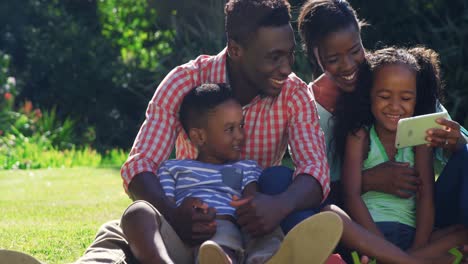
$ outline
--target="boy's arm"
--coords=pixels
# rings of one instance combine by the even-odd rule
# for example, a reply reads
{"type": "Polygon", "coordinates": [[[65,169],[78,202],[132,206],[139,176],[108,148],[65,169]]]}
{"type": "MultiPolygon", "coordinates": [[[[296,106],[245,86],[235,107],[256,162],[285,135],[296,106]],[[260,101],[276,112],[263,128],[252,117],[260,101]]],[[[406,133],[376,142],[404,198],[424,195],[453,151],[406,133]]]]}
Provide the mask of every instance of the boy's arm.
{"type": "Polygon", "coordinates": [[[364,202],[361,197],[362,169],[363,164],[368,148],[369,137],[367,131],[364,129],[360,129],[355,135],[349,134],[347,138],[345,152],[341,181],[343,185],[343,191],[344,197],[343,199],[345,207],[353,220],[355,221],[371,232],[379,236],[383,237],[383,235],[377,227],[372,218],[364,202]]]}
{"type": "Polygon", "coordinates": [[[254,197],[258,191],[258,185],[257,183],[261,174],[262,174],[262,169],[258,164],[256,161],[250,160],[244,160],[246,161],[241,161],[240,164],[244,164],[245,165],[245,169],[243,170],[242,187],[242,197],[245,198],[250,197],[254,197]]]}
{"type": "Polygon", "coordinates": [[[242,197],[247,198],[247,197],[251,197],[255,196],[255,195],[258,191],[258,186],[257,182],[254,181],[247,184],[242,193],[242,197]]]}
{"type": "Polygon", "coordinates": [[[166,162],[161,165],[161,166],[158,170],[157,176],[158,174],[159,181],[166,196],[169,202],[173,203],[172,207],[176,207],[175,198],[175,185],[176,187],[175,179],[172,174],[171,172],[166,166],[166,162]]]}
{"type": "Polygon", "coordinates": [[[422,183],[422,184],[417,193],[416,200],[416,232],[412,247],[414,249],[419,248],[427,244],[428,241],[433,230],[434,222],[434,208],[433,197],[434,173],[432,163],[433,165],[433,155],[432,148],[425,145],[415,147],[415,167],[419,173],[422,183]]]}

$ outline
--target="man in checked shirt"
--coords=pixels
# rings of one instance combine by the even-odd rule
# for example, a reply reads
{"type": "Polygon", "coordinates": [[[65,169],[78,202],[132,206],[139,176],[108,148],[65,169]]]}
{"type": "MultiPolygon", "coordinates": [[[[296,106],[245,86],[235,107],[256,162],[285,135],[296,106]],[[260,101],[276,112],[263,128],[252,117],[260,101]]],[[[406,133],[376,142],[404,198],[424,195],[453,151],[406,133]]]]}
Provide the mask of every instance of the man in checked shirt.
{"type": "MultiPolygon", "coordinates": [[[[125,189],[133,200],[145,200],[154,206],[158,211],[172,226],[182,241],[188,244],[198,244],[212,237],[216,230],[214,210],[209,209],[207,214],[194,209],[202,203],[194,198],[185,200],[179,207],[174,207],[165,195],[155,173],[162,162],[167,160],[175,144],[177,159],[196,158],[196,150],[184,132],[178,118],[179,108],[184,96],[193,88],[205,83],[228,83],[232,88],[234,96],[241,103],[245,120],[245,148],[241,153],[241,159],[256,160],[265,170],[259,181],[260,191],[251,199],[241,201],[237,209],[238,224],[254,236],[260,236],[270,232],[281,224],[285,232],[302,220],[319,211],[330,190],[329,183],[329,170],[326,158],[324,136],[319,124],[313,97],[306,84],[292,72],[295,45],[294,34],[290,22],[290,6],[286,0],[229,0],[225,7],[227,47],[215,56],[203,55],[172,70],[159,85],[147,108],[146,118],[136,138],[128,159],[121,169],[125,189]],[[288,146],[295,166],[295,171],[279,166],[288,146]]],[[[114,221],[102,226],[94,242],[77,263],[132,263],[133,259],[118,222],[114,221]]],[[[344,227],[343,242],[373,257],[383,253],[386,259],[392,259],[392,263],[418,263],[388,243],[372,235],[353,223],[342,213],[344,227]],[[367,243],[356,243],[354,237],[363,234],[367,243]]],[[[154,247],[164,263],[172,263],[171,255],[177,252],[169,252],[162,241],[155,241],[154,247]]],[[[339,209],[327,208],[341,213],[339,209]]]]}

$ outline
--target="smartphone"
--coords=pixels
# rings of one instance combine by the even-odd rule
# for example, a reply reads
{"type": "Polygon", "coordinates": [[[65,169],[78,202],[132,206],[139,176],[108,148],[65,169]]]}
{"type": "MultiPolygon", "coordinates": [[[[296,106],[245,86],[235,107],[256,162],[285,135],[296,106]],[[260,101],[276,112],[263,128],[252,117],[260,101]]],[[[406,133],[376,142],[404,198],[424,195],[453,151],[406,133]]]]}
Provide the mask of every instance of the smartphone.
{"type": "Polygon", "coordinates": [[[441,118],[449,119],[448,113],[444,111],[445,112],[441,112],[423,115],[400,119],[398,123],[396,136],[395,147],[398,148],[402,148],[412,146],[422,145],[427,143],[426,139],[426,131],[431,128],[439,128],[444,129],[444,126],[436,123],[436,119],[441,118]]]}

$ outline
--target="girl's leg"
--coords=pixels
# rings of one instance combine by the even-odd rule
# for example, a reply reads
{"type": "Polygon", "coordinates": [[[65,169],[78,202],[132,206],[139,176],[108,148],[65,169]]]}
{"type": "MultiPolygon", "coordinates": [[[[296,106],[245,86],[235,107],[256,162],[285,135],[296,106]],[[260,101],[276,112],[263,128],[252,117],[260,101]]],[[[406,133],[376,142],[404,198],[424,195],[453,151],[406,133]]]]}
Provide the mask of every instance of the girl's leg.
{"type": "MultiPolygon", "coordinates": [[[[283,166],[276,166],[265,169],[259,179],[258,183],[260,192],[270,195],[274,195],[279,194],[287,190],[292,182],[293,170],[287,167],[283,166]]],[[[280,224],[283,231],[286,234],[296,225],[300,222],[313,215],[314,215],[320,211],[320,207],[316,209],[310,209],[298,211],[292,213],[285,218],[280,224]]]]}
{"type": "Polygon", "coordinates": [[[435,184],[435,206],[436,210],[435,221],[437,227],[445,227],[456,224],[463,224],[468,226],[468,149],[468,145],[465,146],[454,153],[443,170],[435,184]]]}
{"type": "Polygon", "coordinates": [[[349,216],[341,209],[333,205],[329,205],[323,208],[324,211],[331,211],[337,213],[343,221],[343,233],[341,241],[345,246],[352,250],[356,250],[361,254],[368,257],[377,259],[378,263],[406,264],[429,263],[436,263],[440,264],[445,263],[453,263],[454,257],[452,256],[440,256],[433,258],[429,258],[411,255],[403,251],[394,245],[382,238],[377,236],[351,220],[349,216]]]}
{"type": "MultiPolygon", "coordinates": [[[[422,248],[416,249],[411,251],[411,255],[412,254],[416,256],[427,257],[434,257],[441,256],[448,253],[451,248],[463,246],[468,244],[468,228],[461,228],[459,229],[452,229],[451,232],[446,232],[446,235],[440,236],[436,239],[431,239],[428,245],[422,248]]],[[[441,230],[442,234],[445,230],[441,230]]]]}
{"type": "Polygon", "coordinates": [[[465,228],[464,227],[463,225],[455,225],[451,226],[433,231],[430,237],[430,242],[433,242],[442,238],[455,231],[461,231],[465,228]]]}

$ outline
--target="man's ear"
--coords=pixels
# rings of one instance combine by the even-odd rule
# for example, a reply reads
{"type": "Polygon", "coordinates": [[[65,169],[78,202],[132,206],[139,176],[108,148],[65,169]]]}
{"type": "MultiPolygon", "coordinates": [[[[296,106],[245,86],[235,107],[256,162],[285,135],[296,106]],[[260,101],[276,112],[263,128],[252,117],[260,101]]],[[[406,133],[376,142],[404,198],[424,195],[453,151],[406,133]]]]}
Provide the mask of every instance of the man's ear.
{"type": "Polygon", "coordinates": [[[233,60],[238,60],[241,56],[242,58],[243,49],[241,45],[237,42],[235,40],[229,39],[228,41],[227,48],[228,56],[233,60]]]}
{"type": "Polygon", "coordinates": [[[190,128],[189,133],[189,135],[188,135],[193,144],[197,147],[202,147],[205,143],[206,139],[206,135],[205,130],[204,130],[200,128],[190,128]]]}

